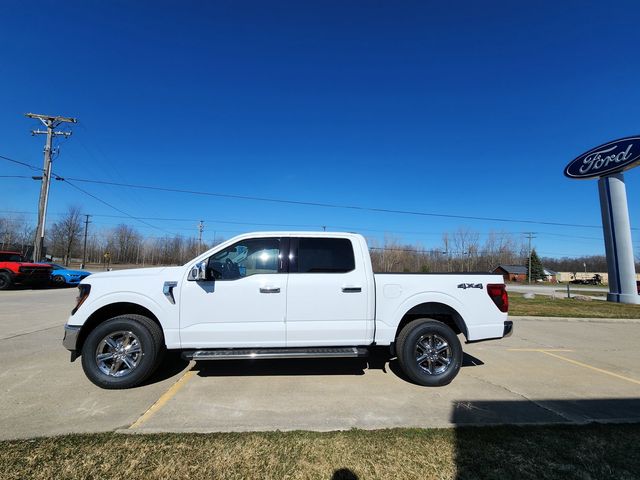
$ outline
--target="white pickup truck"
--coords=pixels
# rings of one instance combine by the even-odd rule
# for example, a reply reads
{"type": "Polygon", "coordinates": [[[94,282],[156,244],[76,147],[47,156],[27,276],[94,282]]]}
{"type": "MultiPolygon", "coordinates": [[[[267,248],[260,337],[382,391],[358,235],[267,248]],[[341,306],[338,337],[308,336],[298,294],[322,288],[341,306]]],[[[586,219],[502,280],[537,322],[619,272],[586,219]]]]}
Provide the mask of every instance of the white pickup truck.
{"type": "Polygon", "coordinates": [[[165,349],[180,350],[185,358],[198,360],[347,357],[366,356],[372,346],[388,346],[408,378],[421,385],[436,386],[448,384],[460,370],[463,355],[458,335],[463,334],[467,342],[502,338],[512,332],[512,322],[507,320],[508,298],[502,276],[489,274],[374,274],[366,242],[361,235],[349,233],[269,232],[240,235],[217,246],[182,266],[115,271],[95,274],[81,281],[76,305],[65,327],[63,345],[72,352],[72,361],[81,355],[83,368],[88,378],[99,387],[115,389],[136,386],[150,376],[159,363],[165,349]]]}

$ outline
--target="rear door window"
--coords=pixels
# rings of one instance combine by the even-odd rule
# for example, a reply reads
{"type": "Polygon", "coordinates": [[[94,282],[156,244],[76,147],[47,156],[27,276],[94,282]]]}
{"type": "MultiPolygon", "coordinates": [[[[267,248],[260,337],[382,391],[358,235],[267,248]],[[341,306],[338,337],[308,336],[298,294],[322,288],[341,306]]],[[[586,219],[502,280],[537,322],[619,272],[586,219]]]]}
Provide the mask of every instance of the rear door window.
{"type": "Polygon", "coordinates": [[[355,261],[353,247],[349,239],[331,238],[298,238],[297,273],[345,273],[355,269],[355,261]]]}

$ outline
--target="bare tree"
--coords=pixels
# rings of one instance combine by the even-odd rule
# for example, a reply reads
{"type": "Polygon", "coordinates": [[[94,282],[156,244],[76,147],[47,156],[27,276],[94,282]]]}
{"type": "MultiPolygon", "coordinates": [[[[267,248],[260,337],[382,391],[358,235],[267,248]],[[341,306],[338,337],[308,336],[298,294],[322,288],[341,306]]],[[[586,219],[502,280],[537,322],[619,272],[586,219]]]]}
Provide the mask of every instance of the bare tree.
{"type": "Polygon", "coordinates": [[[460,228],[452,234],[452,239],[455,251],[453,256],[456,260],[457,269],[461,271],[469,271],[476,267],[479,245],[479,234],[467,228],[460,228]]]}
{"type": "Polygon", "coordinates": [[[521,260],[518,256],[516,243],[511,234],[503,232],[490,232],[481,250],[480,258],[482,259],[480,267],[488,271],[493,271],[499,264],[521,264],[521,260]]]}
{"type": "Polygon", "coordinates": [[[112,231],[105,250],[110,253],[111,261],[115,263],[134,263],[139,252],[139,248],[143,237],[132,227],[124,224],[120,224],[112,231]]]}
{"type": "Polygon", "coordinates": [[[442,236],[443,246],[443,255],[445,255],[446,261],[446,271],[449,272],[451,271],[451,244],[448,232],[444,232],[442,236]]]}
{"type": "Polygon", "coordinates": [[[59,222],[54,223],[50,231],[50,236],[53,249],[53,253],[64,258],[65,265],[69,265],[69,262],[74,246],[79,245],[79,242],[82,230],[82,210],[77,206],[69,206],[65,215],[59,222]]]}
{"type": "Polygon", "coordinates": [[[23,255],[27,254],[33,241],[34,229],[22,216],[15,217],[11,216],[3,217],[0,217],[0,248],[20,251],[23,255]]]}

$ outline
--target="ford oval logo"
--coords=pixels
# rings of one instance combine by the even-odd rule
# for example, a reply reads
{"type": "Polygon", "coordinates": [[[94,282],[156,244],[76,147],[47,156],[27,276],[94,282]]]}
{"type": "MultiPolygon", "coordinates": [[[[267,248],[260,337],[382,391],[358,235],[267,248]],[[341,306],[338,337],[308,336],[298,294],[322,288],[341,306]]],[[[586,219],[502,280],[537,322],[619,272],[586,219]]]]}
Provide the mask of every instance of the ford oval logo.
{"type": "Polygon", "coordinates": [[[599,146],[581,155],[568,164],[564,172],[567,177],[580,179],[599,177],[623,171],[633,167],[640,161],[640,136],[634,136],[620,139],[599,146]]]}

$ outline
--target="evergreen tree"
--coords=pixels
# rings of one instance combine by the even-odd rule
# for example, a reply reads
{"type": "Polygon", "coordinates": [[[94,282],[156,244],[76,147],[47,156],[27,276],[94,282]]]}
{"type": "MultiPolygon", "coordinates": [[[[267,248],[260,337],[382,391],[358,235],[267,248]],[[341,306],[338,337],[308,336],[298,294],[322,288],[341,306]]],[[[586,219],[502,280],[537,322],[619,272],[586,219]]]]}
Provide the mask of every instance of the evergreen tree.
{"type": "MultiPolygon", "coordinates": [[[[544,269],[535,249],[532,249],[531,254],[531,281],[534,282],[538,280],[544,280],[545,278],[544,269]]],[[[529,278],[529,271],[528,273],[529,263],[527,258],[527,265],[526,263],[527,273],[527,278],[529,278]]]]}

